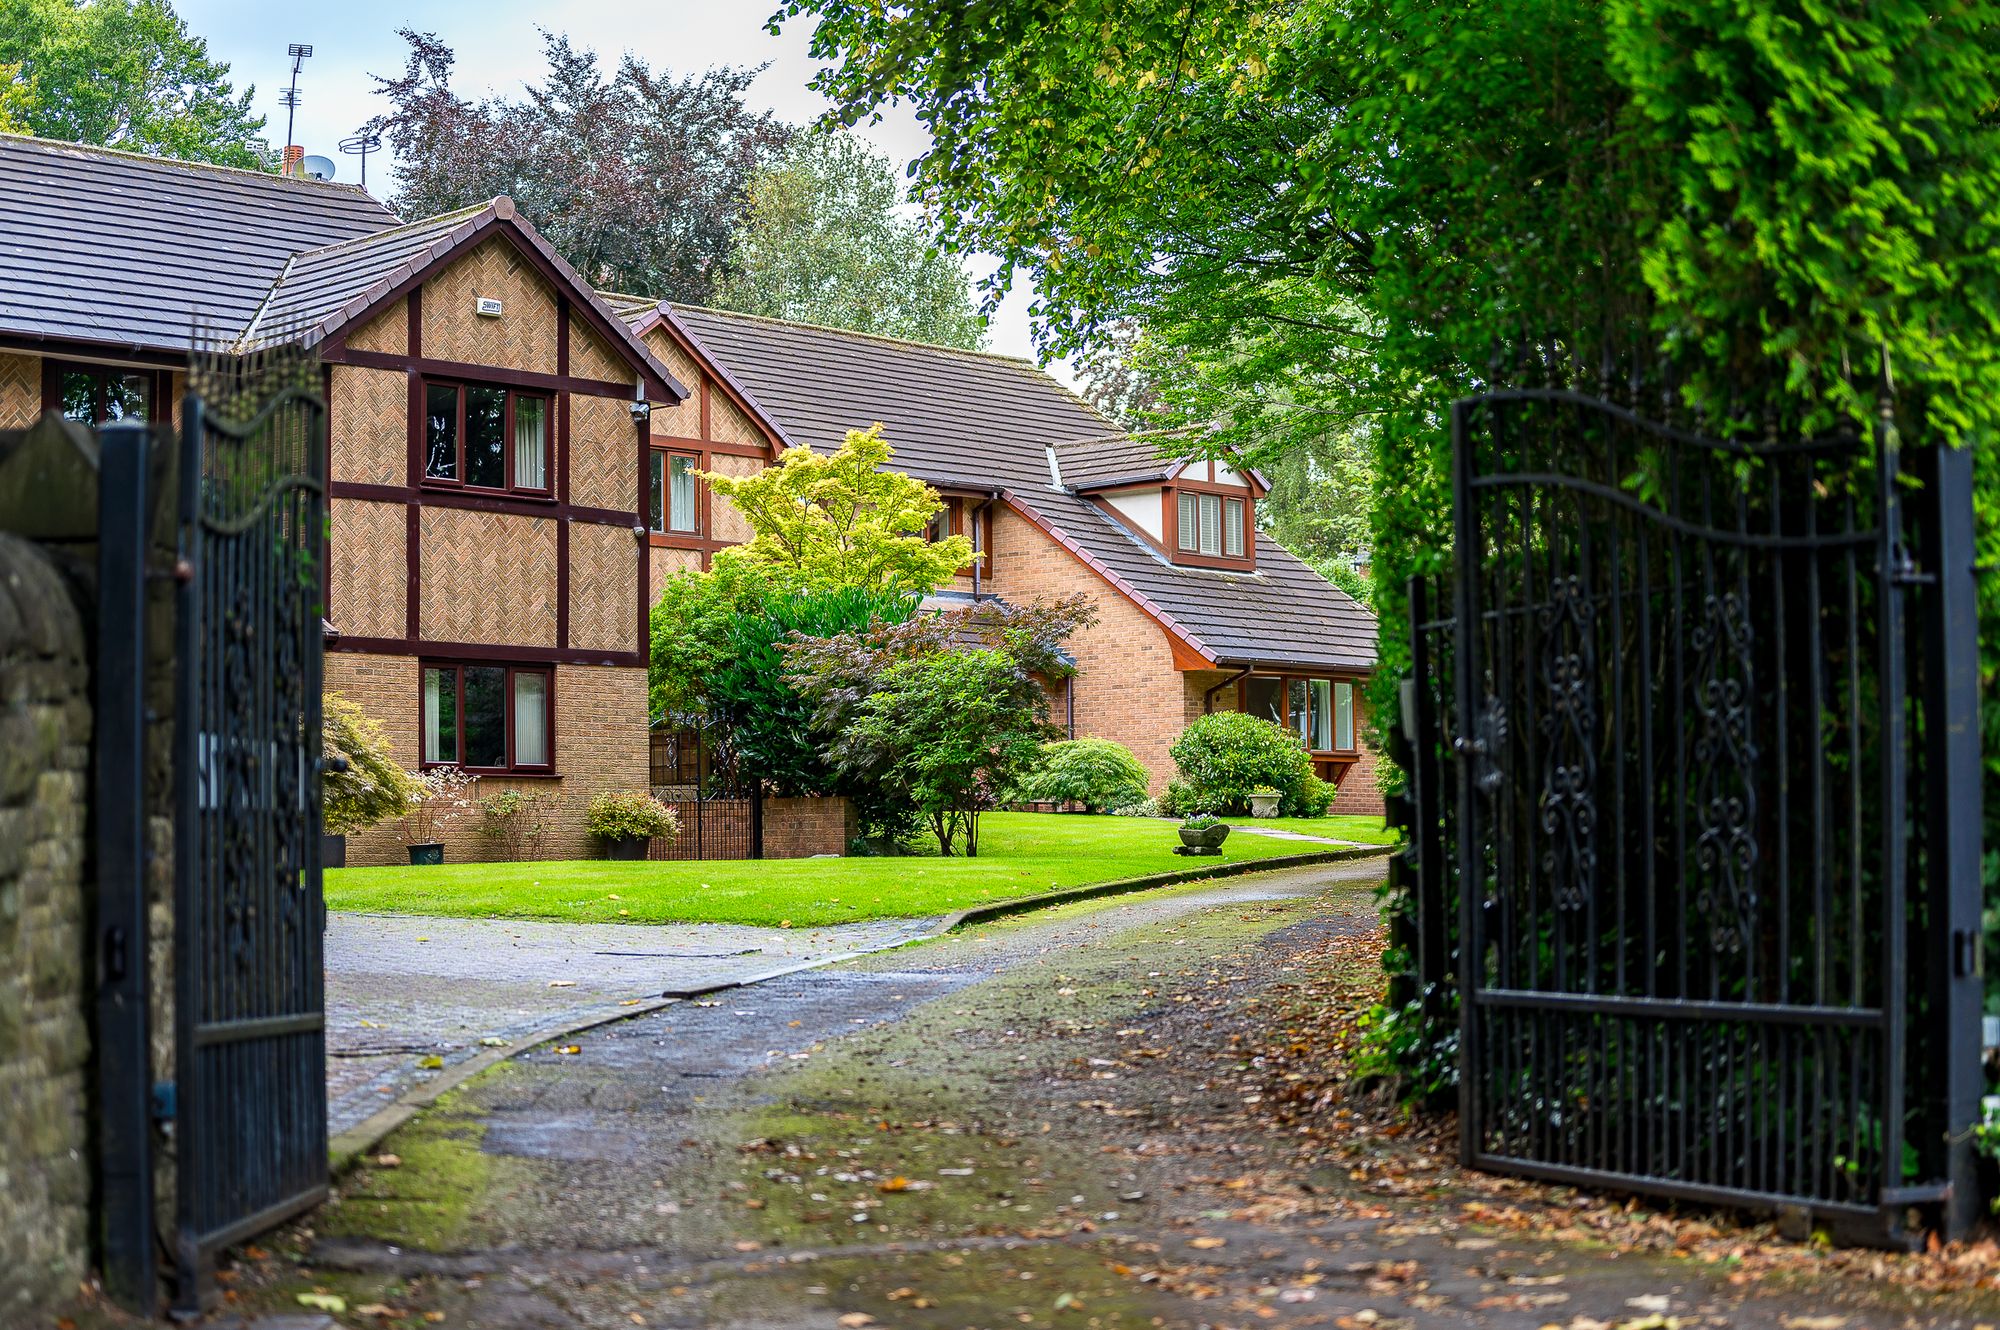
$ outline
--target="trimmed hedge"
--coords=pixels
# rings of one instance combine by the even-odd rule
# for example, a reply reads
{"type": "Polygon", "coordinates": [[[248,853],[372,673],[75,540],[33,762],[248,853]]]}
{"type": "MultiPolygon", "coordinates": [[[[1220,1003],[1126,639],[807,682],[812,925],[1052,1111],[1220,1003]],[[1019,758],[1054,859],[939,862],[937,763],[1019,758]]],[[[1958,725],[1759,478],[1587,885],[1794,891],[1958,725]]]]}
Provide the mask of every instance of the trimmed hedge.
{"type": "Polygon", "coordinates": [[[1308,751],[1294,733],[1279,725],[1240,712],[1218,712],[1202,716],[1186,728],[1170,749],[1181,777],[1170,785],[1162,810],[1183,816],[1194,813],[1246,813],[1251,790],[1266,787],[1280,791],[1280,816],[1321,816],[1331,804],[1335,788],[1316,777],[1308,751]]]}

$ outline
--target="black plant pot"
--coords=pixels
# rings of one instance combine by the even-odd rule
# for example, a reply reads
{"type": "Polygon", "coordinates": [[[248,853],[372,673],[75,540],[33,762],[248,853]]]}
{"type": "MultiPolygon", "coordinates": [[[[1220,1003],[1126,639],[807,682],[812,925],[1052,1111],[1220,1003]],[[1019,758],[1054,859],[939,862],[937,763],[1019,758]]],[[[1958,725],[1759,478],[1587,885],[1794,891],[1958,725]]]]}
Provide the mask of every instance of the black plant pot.
{"type": "Polygon", "coordinates": [[[322,867],[328,869],[346,867],[346,856],[345,835],[336,833],[322,833],[322,867]]]}
{"type": "Polygon", "coordinates": [[[649,842],[648,838],[640,837],[608,838],[604,841],[606,859],[624,861],[641,861],[645,859],[649,842]]]}
{"type": "Polygon", "coordinates": [[[441,865],[444,861],[444,844],[437,842],[415,843],[407,845],[409,860],[412,865],[441,865]]]}

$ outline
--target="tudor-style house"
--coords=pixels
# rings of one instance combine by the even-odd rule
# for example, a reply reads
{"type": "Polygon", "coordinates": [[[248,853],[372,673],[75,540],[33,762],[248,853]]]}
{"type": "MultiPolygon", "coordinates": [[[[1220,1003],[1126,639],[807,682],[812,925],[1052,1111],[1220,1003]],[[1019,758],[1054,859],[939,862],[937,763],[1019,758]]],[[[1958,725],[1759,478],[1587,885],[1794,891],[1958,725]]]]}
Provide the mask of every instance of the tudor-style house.
{"type": "Polygon", "coordinates": [[[931,484],[947,501],[937,529],[966,534],[986,557],[957,580],[959,594],[1019,599],[1086,593],[1096,600],[1100,619],[1068,644],[1079,668],[1057,715],[1073,735],[1111,738],[1131,747],[1150,772],[1156,793],[1174,773],[1169,747],[1188,722],[1207,711],[1233,709],[1259,714],[1299,733],[1322,776],[1338,785],[1335,810],[1378,814],[1382,808],[1359,686],[1375,668],[1375,622],[1371,614],[1260,531],[1255,511],[1267,488],[1256,473],[1205,460],[1163,457],[1157,443],[1123,433],[1048,375],[1021,360],[702,308],[657,305],[618,296],[612,300],[667,363],[692,376],[695,362],[674,359],[676,347],[727,381],[774,442],[831,450],[850,429],[881,421],[897,467],[931,484]]]}
{"type": "MultiPolygon", "coordinates": [[[[455,764],[482,775],[482,794],[504,787],[559,789],[574,808],[599,789],[644,787],[649,546],[645,531],[650,402],[671,413],[695,395],[502,199],[407,226],[364,192],[345,186],[0,135],[0,428],[25,426],[47,408],[93,423],[120,418],[167,419],[175,410],[192,336],[248,350],[278,342],[304,343],[323,359],[329,412],[326,681],[383,725],[405,765],[455,764]]],[[[388,862],[401,853],[387,827],[351,839],[350,862],[388,862]]],[[[566,819],[547,852],[587,854],[580,816],[566,819]]],[[[450,827],[453,855],[478,854],[475,817],[450,827]]]]}
{"type": "MultiPolygon", "coordinates": [[[[0,428],[24,427],[48,409],[85,421],[174,418],[192,339],[246,350],[295,342],[323,360],[329,412],[326,683],[380,722],[405,766],[456,765],[481,775],[481,788],[559,791],[572,812],[543,850],[554,857],[588,854],[579,810],[593,792],[649,784],[646,612],[663,580],[750,536],[740,516],[707,490],[700,473],[752,474],[792,446],[835,449],[849,430],[881,421],[900,467],[946,497],[937,530],[967,533],[983,556],[941,600],[1091,594],[1100,617],[1069,644],[1079,670],[1056,704],[1060,724],[1130,745],[1161,789],[1172,774],[1171,741],[1205,710],[1247,709],[1296,730],[1345,811],[1380,811],[1358,685],[1375,668],[1373,617],[1258,530],[1261,477],[1219,462],[1161,457],[1025,361],[592,291],[504,199],[409,224],[352,187],[0,135],[0,428]]],[[[349,863],[390,863],[402,855],[389,827],[348,838],[349,863]]],[[[450,827],[450,858],[482,857],[475,816],[450,827]]]]}

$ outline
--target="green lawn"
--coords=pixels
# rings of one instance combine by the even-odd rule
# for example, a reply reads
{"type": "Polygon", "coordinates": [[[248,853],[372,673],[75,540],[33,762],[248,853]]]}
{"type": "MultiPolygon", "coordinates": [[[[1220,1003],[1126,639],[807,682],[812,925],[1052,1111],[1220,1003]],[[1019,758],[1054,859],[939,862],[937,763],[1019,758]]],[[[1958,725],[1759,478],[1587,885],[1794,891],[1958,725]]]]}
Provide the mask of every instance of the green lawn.
{"type": "Polygon", "coordinates": [[[1329,815],[1316,818],[1262,818],[1229,816],[1225,819],[1233,825],[1271,827],[1300,833],[1372,844],[1394,844],[1399,838],[1399,834],[1387,828],[1381,816],[1329,815]]]}
{"type": "Polygon", "coordinates": [[[631,923],[720,922],[804,927],[882,917],[928,915],[1038,892],[1215,863],[1302,853],[1314,847],[1267,837],[1240,835],[1229,838],[1219,859],[1194,859],[1171,853],[1178,841],[1172,824],[1155,820],[1075,815],[992,813],[981,818],[981,854],[975,859],[934,857],[638,863],[594,861],[351,868],[325,872],[327,905],[336,910],[631,923]]]}

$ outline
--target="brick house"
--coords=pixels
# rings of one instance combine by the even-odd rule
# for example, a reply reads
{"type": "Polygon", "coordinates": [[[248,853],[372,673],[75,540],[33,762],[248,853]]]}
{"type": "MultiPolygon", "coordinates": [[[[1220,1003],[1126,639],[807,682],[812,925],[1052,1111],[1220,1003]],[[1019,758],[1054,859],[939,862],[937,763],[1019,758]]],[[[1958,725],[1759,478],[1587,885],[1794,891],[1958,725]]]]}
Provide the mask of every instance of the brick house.
{"type": "MultiPolygon", "coordinates": [[[[1021,361],[594,292],[503,199],[409,224],[350,187],[0,134],[0,428],[24,427],[47,409],[85,420],[176,419],[191,339],[247,349],[302,342],[325,361],[329,412],[328,685],[383,724],[403,764],[456,763],[481,773],[483,787],[558,791],[575,810],[596,790],[647,786],[646,611],[662,580],[749,536],[739,515],[708,493],[697,472],[754,473],[792,444],[834,448],[848,429],[882,420],[901,466],[947,496],[946,524],[972,536],[987,558],[957,589],[966,596],[1092,593],[1102,617],[1072,644],[1081,669],[1059,716],[1074,732],[1128,743],[1163,787],[1172,737],[1204,709],[1248,708],[1300,729],[1347,811],[1380,811],[1357,685],[1374,667],[1373,618],[1255,529],[1258,477],[1207,462],[1167,460],[1125,438],[1055,381],[1021,361]]],[[[401,852],[387,828],[349,838],[349,863],[393,862],[401,852]]],[[[547,853],[587,854],[580,815],[570,816],[547,853]]],[[[482,857],[471,818],[449,834],[451,858],[482,857]]]]}
{"type": "MultiPolygon", "coordinates": [[[[325,361],[329,427],[326,687],[351,697],[385,727],[403,764],[457,762],[482,774],[482,793],[508,787],[559,791],[573,808],[599,789],[646,786],[646,662],[649,555],[642,510],[650,405],[667,418],[694,400],[696,388],[676,376],[503,199],[408,225],[356,188],[0,135],[0,429],[28,424],[48,408],[87,421],[176,418],[191,337],[246,349],[282,342],[306,343],[325,361]]],[[[390,862],[401,853],[387,828],[350,839],[350,862],[390,862]]],[[[586,854],[580,815],[567,818],[549,853],[586,854]]],[[[473,818],[451,828],[452,857],[478,857],[473,818]]]]}
{"type": "Polygon", "coordinates": [[[1168,748],[1185,724],[1206,711],[1232,709],[1261,714],[1300,733],[1323,777],[1337,784],[1336,811],[1378,814],[1382,809],[1360,687],[1375,666],[1375,620],[1367,611],[1257,529],[1255,507],[1267,487],[1255,473],[1204,460],[1163,456],[1152,441],[1132,440],[1048,375],[1024,361],[708,309],[609,297],[651,347],[690,379],[695,365],[674,359],[679,350],[726,374],[732,391],[767,427],[770,442],[833,449],[851,428],[882,422],[899,468],[926,481],[947,498],[944,526],[970,537],[986,557],[956,588],[961,594],[1022,599],[1082,592],[1094,596],[1101,618],[1069,644],[1080,668],[1058,717],[1073,734],[1114,738],[1136,752],[1159,791],[1174,771],[1168,748]]]}

